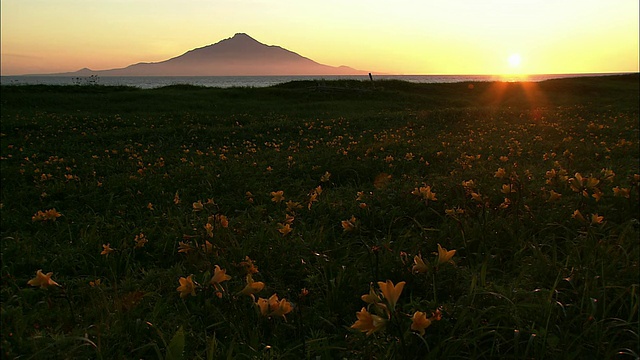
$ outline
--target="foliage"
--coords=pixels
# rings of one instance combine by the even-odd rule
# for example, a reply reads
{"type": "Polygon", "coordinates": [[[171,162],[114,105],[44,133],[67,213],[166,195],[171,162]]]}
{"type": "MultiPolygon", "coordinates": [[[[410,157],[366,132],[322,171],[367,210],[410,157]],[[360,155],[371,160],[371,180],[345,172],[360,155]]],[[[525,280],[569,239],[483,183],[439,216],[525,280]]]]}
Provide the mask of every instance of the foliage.
{"type": "Polygon", "coordinates": [[[175,86],[151,90],[99,86],[2,86],[0,135],[2,356],[8,358],[295,358],[567,358],[633,358],[638,356],[639,255],[638,74],[633,75],[555,80],[536,83],[413,84],[394,81],[293,82],[268,88],[210,88],[175,86]]]}

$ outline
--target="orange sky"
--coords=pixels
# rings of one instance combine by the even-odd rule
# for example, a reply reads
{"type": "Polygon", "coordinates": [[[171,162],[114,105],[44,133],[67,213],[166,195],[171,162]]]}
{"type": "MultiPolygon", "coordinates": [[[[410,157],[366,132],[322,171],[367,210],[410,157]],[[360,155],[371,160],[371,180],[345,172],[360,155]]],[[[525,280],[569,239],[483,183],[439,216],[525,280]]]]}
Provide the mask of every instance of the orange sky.
{"type": "Polygon", "coordinates": [[[202,47],[243,32],[268,45],[278,45],[321,63],[334,66],[345,65],[362,70],[401,74],[476,74],[626,72],[638,72],[639,0],[460,0],[456,1],[368,0],[311,0],[305,1],[225,0],[217,1],[195,0],[1,0],[1,74],[5,75],[73,71],[86,67],[96,70],[124,67],[133,63],[162,61],[198,47],[202,47]],[[508,60],[514,53],[520,56],[520,64],[510,64],[508,60]]]}

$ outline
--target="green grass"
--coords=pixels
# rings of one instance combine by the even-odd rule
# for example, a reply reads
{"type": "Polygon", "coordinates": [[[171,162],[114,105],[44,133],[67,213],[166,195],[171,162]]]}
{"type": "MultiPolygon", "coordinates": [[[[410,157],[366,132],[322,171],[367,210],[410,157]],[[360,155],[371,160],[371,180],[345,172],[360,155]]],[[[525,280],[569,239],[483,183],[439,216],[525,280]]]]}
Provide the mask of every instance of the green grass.
{"type": "Polygon", "coordinates": [[[272,359],[391,358],[635,359],[639,353],[639,221],[638,74],[631,75],[553,80],[537,83],[414,84],[396,81],[362,82],[357,81],[293,82],[267,88],[207,88],[181,85],[149,90],[124,87],[82,86],[1,86],[0,91],[1,248],[2,356],[8,358],[158,358],[169,359],[268,358],[272,359]],[[360,297],[387,280],[406,283],[393,312],[364,302],[360,297]],[[276,294],[293,304],[286,318],[263,316],[253,301],[276,294]],[[352,327],[362,306],[387,321],[385,326],[368,336],[352,327]],[[266,285],[254,298],[239,293],[244,287],[247,255],[259,269],[252,278],[266,285]],[[415,311],[442,318],[425,329],[424,337],[409,328],[415,311]],[[42,289],[27,284],[40,268],[60,285],[42,289]],[[217,264],[233,278],[222,283],[221,298],[209,283],[217,264]],[[193,274],[197,296],[179,297],[179,279],[193,274]],[[451,263],[437,264],[438,245],[456,252],[451,263]],[[33,221],[33,216],[51,208],[63,214],[55,220],[33,221]],[[429,270],[413,273],[414,256],[422,256],[429,270]],[[429,185],[437,200],[420,198],[418,189],[429,185]],[[289,235],[279,232],[289,214],[294,217],[289,235]],[[136,249],[134,238],[143,233],[149,242],[136,249]],[[284,191],[284,202],[273,202],[271,192],[284,191]],[[195,248],[187,254],[178,252],[181,241],[195,248]],[[354,216],[355,228],[346,232],[342,224],[354,216]],[[107,256],[100,254],[107,243],[116,250],[107,256]],[[298,209],[286,209],[288,200],[301,203],[298,209]],[[223,214],[228,220],[227,228],[214,218],[223,214]],[[563,196],[555,201],[548,200],[552,190],[563,196]],[[197,201],[204,203],[202,211],[193,210],[197,201]],[[585,220],[572,216],[577,209],[585,220]],[[318,200],[308,205],[314,191],[318,200]],[[502,193],[504,184],[514,192],[502,193]],[[211,237],[204,226],[213,226],[211,237]]]}

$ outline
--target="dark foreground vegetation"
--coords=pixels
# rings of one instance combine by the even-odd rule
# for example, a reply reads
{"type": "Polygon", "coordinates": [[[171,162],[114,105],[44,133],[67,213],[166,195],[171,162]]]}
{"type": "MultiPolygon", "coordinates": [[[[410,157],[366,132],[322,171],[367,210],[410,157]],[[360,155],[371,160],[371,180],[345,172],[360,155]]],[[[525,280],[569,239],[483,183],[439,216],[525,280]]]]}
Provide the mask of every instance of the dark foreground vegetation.
{"type": "Polygon", "coordinates": [[[639,74],[555,80],[534,83],[413,84],[402,82],[317,81],[293,82],[267,88],[211,88],[175,86],[149,90],[96,86],[2,86],[0,91],[1,249],[1,345],[3,358],[315,359],[351,358],[635,359],[639,353],[639,218],[639,74]]]}

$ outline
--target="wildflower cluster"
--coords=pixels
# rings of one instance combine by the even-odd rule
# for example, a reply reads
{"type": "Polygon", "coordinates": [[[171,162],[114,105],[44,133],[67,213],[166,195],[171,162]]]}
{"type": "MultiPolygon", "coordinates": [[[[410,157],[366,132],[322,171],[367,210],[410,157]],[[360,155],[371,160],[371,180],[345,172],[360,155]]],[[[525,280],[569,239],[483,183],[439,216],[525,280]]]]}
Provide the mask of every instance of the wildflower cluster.
{"type": "MultiPolygon", "coordinates": [[[[402,281],[394,285],[390,279],[385,282],[378,282],[378,292],[371,286],[369,293],[361,296],[361,299],[368,305],[356,313],[357,321],[350,327],[370,335],[377,332],[383,331],[392,320],[399,316],[405,317],[396,310],[397,303],[406,283],[402,281]]],[[[426,313],[421,311],[415,311],[411,317],[410,330],[418,332],[423,336],[426,328],[430,326],[433,322],[441,319],[441,314],[440,310],[436,310],[431,316],[427,318],[426,313]]]]}
{"type": "MultiPolygon", "coordinates": [[[[376,291],[371,285],[369,293],[361,296],[361,299],[368,305],[360,310],[356,315],[358,320],[350,327],[370,335],[383,330],[392,319],[396,319],[400,316],[397,307],[398,301],[407,282],[403,281],[394,284],[390,279],[385,282],[377,282],[378,290],[376,291]]],[[[441,311],[437,308],[428,318],[425,312],[415,310],[411,318],[410,330],[418,332],[422,336],[427,328],[434,322],[442,319],[441,311]]],[[[438,244],[438,252],[434,262],[435,262],[436,269],[440,265],[452,262],[451,258],[455,255],[456,250],[449,251],[438,244]]],[[[432,268],[429,264],[425,262],[419,254],[414,257],[414,264],[412,268],[412,272],[418,274],[427,272],[432,268]]]]}
{"type": "Polygon", "coordinates": [[[35,214],[32,217],[32,221],[36,222],[37,221],[55,221],[58,217],[62,216],[54,207],[53,209],[49,209],[44,211],[39,211],[35,214]]]}

